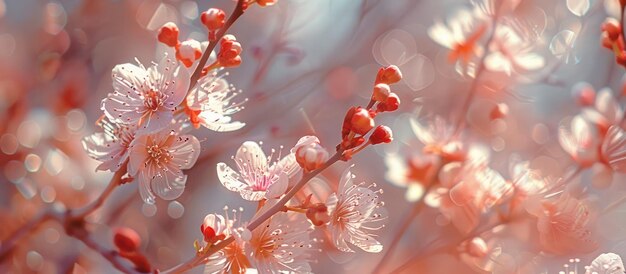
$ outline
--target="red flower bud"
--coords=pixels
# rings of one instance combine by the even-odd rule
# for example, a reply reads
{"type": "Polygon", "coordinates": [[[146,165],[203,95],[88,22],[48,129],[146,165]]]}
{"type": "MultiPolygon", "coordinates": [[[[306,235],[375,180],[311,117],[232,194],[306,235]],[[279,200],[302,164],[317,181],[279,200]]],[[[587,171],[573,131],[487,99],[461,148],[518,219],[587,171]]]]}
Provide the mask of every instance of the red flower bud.
{"type": "Polygon", "coordinates": [[[114,244],[120,251],[125,252],[135,252],[139,247],[141,243],[141,239],[137,232],[130,228],[122,227],[115,230],[114,235],[114,244]]]}
{"type": "Polygon", "coordinates": [[[376,127],[376,128],[371,135],[370,134],[369,141],[373,144],[386,143],[390,143],[393,139],[392,132],[390,128],[386,126],[382,125],[380,125],[376,127]]]}
{"type": "Polygon", "coordinates": [[[344,118],[344,120],[342,126],[342,138],[344,138],[348,135],[351,130],[351,126],[350,122],[356,110],[356,107],[352,106],[347,112],[344,118]]]}
{"type": "Polygon", "coordinates": [[[509,109],[507,105],[503,103],[501,103],[494,106],[489,115],[490,119],[492,120],[501,119],[507,116],[509,111],[509,109]]]}
{"type": "Polygon", "coordinates": [[[371,99],[374,101],[381,102],[385,102],[390,94],[390,88],[387,84],[383,83],[378,83],[380,84],[375,85],[373,90],[371,99]]]}
{"type": "Polygon", "coordinates": [[[370,114],[369,111],[363,108],[357,108],[352,116],[350,122],[350,126],[351,130],[360,135],[364,135],[368,132],[373,128],[375,124],[373,119],[370,114]]]}
{"type": "Polygon", "coordinates": [[[225,23],[226,14],[223,10],[215,8],[211,8],[201,14],[201,22],[207,27],[209,31],[214,31],[223,27],[225,23]]]}
{"type": "Polygon", "coordinates": [[[399,108],[400,100],[396,93],[390,93],[385,102],[382,102],[377,105],[377,108],[378,112],[382,112],[387,111],[389,112],[397,110],[399,108]]]}
{"type": "Polygon", "coordinates": [[[178,40],[179,30],[175,23],[171,22],[169,22],[165,24],[159,29],[158,36],[158,41],[167,45],[171,47],[175,47],[177,46],[179,42],[178,40]]]}
{"type": "Polygon", "coordinates": [[[378,83],[393,84],[398,82],[402,79],[402,75],[400,70],[397,66],[393,65],[389,65],[391,66],[380,68],[379,70],[376,79],[376,83],[378,83]]]}
{"type": "Polygon", "coordinates": [[[306,212],[306,215],[309,220],[316,226],[321,226],[329,222],[330,221],[330,217],[328,214],[328,210],[325,204],[321,203],[316,203],[308,208],[306,212]]]}

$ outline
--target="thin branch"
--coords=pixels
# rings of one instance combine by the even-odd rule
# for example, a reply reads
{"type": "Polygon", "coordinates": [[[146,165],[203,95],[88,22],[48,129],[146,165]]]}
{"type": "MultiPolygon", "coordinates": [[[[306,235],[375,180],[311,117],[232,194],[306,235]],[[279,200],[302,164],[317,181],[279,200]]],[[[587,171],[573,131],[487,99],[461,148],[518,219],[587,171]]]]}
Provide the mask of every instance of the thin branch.
{"type": "MultiPolygon", "coordinates": [[[[343,150],[340,150],[334,155],[321,167],[308,173],[305,173],[298,183],[274,205],[262,214],[251,221],[247,227],[248,230],[252,231],[262,224],[274,215],[283,209],[285,204],[304,186],[313,178],[339,160],[340,160],[343,154],[343,150]]],[[[209,256],[231,244],[235,239],[231,236],[211,247],[205,252],[201,254],[199,253],[195,256],[187,261],[173,268],[160,272],[161,273],[182,273],[191,269],[203,263],[209,256]]]]}
{"type": "Polygon", "coordinates": [[[227,31],[232,25],[244,12],[244,8],[245,0],[238,0],[237,4],[234,10],[223,27],[217,32],[215,40],[210,41],[190,79],[190,83],[189,85],[188,92],[190,92],[200,79],[202,75],[202,71],[208,60],[211,54],[215,48],[227,31]]]}
{"type": "Polygon", "coordinates": [[[99,244],[90,237],[87,231],[82,231],[85,233],[78,233],[69,235],[81,241],[88,247],[101,255],[105,259],[111,263],[116,269],[124,273],[133,274],[139,272],[126,266],[120,259],[121,259],[116,251],[107,249],[99,244]]]}

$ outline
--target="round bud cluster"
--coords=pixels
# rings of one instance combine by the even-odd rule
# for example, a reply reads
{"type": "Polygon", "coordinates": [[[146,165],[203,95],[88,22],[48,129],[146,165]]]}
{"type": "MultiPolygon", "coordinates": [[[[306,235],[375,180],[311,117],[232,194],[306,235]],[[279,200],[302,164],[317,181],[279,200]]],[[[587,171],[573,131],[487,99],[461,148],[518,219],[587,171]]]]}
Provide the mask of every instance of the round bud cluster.
{"type": "Polygon", "coordinates": [[[213,41],[216,40],[216,32],[225,25],[226,14],[223,10],[215,8],[211,8],[201,14],[201,20],[202,24],[206,26],[209,32],[209,41],[213,41]]]}
{"type": "Polygon", "coordinates": [[[391,142],[393,138],[392,132],[389,127],[382,125],[376,126],[374,119],[378,113],[395,111],[399,108],[400,102],[398,95],[391,91],[390,85],[397,83],[403,78],[398,66],[391,66],[383,67],[379,69],[374,85],[370,102],[366,108],[360,107],[351,107],[345,115],[342,127],[342,142],[338,145],[337,149],[349,150],[362,145],[365,141],[365,136],[374,129],[366,144],[354,151],[348,153],[348,156],[360,151],[364,146],[391,142]]]}
{"type": "Polygon", "coordinates": [[[240,43],[236,41],[235,35],[225,35],[220,41],[220,50],[217,56],[217,60],[221,66],[226,67],[236,67],[241,64],[242,60],[240,55],[242,51],[242,47],[240,43]]]}
{"type": "Polygon", "coordinates": [[[626,50],[624,42],[624,38],[622,32],[622,27],[620,24],[620,22],[613,18],[608,18],[602,25],[602,45],[606,48],[610,49],[614,52],[617,63],[623,66],[626,66],[626,50]]]}

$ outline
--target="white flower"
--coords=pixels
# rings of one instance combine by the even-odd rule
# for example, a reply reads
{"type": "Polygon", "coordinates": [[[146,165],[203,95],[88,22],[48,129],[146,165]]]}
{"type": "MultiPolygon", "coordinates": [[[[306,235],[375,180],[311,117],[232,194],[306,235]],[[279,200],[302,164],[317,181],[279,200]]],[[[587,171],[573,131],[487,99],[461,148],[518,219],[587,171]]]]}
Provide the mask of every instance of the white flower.
{"type": "Polygon", "coordinates": [[[113,122],[138,126],[140,134],[145,134],[159,131],[172,123],[173,113],[178,105],[184,100],[188,86],[189,78],[185,69],[177,66],[177,62],[173,61],[165,56],[158,65],[154,64],[147,69],[142,65],[137,66],[129,63],[115,66],[112,75],[114,92],[109,94],[107,98],[103,99],[101,107],[107,117],[113,122]]]}
{"type": "Polygon", "coordinates": [[[619,125],[614,125],[609,128],[601,146],[602,156],[605,162],[610,166],[612,170],[623,173],[626,172],[626,133],[619,125]]]}
{"type": "Polygon", "coordinates": [[[245,126],[244,122],[232,121],[230,115],[234,114],[242,109],[241,103],[231,103],[230,101],[239,93],[229,86],[228,82],[221,77],[214,74],[215,75],[206,76],[200,79],[198,83],[186,98],[188,107],[192,111],[189,114],[191,122],[197,129],[201,125],[211,130],[219,132],[224,132],[237,130],[245,126]]]}
{"type": "Polygon", "coordinates": [[[164,130],[159,133],[137,137],[130,148],[130,158],[128,168],[128,173],[138,181],[140,194],[144,202],[151,204],[155,203],[155,194],[164,199],[169,200],[179,197],[182,193],[187,179],[181,170],[190,168],[195,164],[200,152],[200,144],[196,137],[189,135],[179,135],[173,130],[164,130]]]}
{"type": "Polygon", "coordinates": [[[428,29],[428,34],[434,41],[451,50],[449,54],[449,60],[453,62],[458,60],[465,64],[475,57],[482,55],[483,49],[478,42],[486,31],[486,23],[483,17],[474,10],[460,10],[453,15],[445,24],[441,22],[437,22],[428,29]]]}
{"type": "Polygon", "coordinates": [[[274,214],[274,216],[254,230],[246,248],[253,266],[257,269],[260,274],[279,273],[310,273],[309,256],[308,252],[312,250],[311,240],[309,234],[312,230],[311,225],[303,214],[281,213],[274,214]]]}
{"type": "Polygon", "coordinates": [[[338,192],[330,195],[326,202],[330,217],[329,228],[334,245],[340,250],[344,252],[354,252],[346,243],[352,244],[367,252],[376,253],[382,251],[383,245],[375,239],[375,235],[370,233],[383,227],[382,223],[386,218],[384,212],[383,203],[379,198],[379,192],[371,190],[369,187],[361,187],[362,184],[354,185],[352,181],[354,178],[348,167],[342,175],[339,185],[338,192]]]}
{"type": "MultiPolygon", "coordinates": [[[[234,241],[209,257],[205,265],[204,274],[213,274],[232,273],[236,274],[245,272],[251,265],[246,252],[246,248],[247,242],[242,239],[242,232],[245,231],[250,232],[240,227],[238,221],[238,217],[235,211],[232,217],[231,217],[225,212],[225,218],[220,215],[216,215],[218,220],[217,224],[220,226],[221,231],[225,237],[231,236],[234,237],[234,241]]],[[[225,211],[227,211],[228,207],[225,207],[225,211]]],[[[214,220],[209,220],[210,224],[214,220]]]]}
{"type": "Polygon", "coordinates": [[[566,129],[564,126],[559,129],[559,141],[562,147],[567,153],[571,155],[574,160],[582,166],[588,166],[592,164],[597,160],[598,144],[597,136],[595,136],[596,131],[588,122],[579,115],[573,118],[571,122],[571,130],[566,129]]]}
{"type": "Polygon", "coordinates": [[[109,170],[115,172],[122,166],[128,158],[129,152],[129,147],[134,139],[135,135],[136,127],[132,125],[125,125],[112,123],[106,119],[102,119],[99,124],[103,128],[103,132],[98,132],[84,138],[82,142],[84,148],[90,157],[102,162],[97,168],[97,170],[109,170]]]}
{"type": "Polygon", "coordinates": [[[501,71],[509,75],[517,69],[528,71],[540,69],[545,65],[545,61],[541,55],[530,51],[532,48],[532,43],[525,39],[512,28],[506,25],[499,25],[496,29],[494,38],[490,44],[490,52],[485,59],[485,65],[489,70],[496,71],[501,71]]]}
{"type": "Polygon", "coordinates": [[[241,145],[233,159],[237,165],[239,172],[236,172],[224,163],[218,163],[217,168],[217,172],[220,182],[228,189],[240,193],[243,199],[253,201],[258,201],[264,198],[272,199],[281,196],[287,189],[289,182],[289,178],[298,168],[293,152],[269,166],[272,162],[272,156],[267,157],[257,142],[247,141],[241,145]]]}
{"type": "Polygon", "coordinates": [[[598,126],[601,132],[605,132],[612,125],[619,125],[622,121],[624,115],[624,111],[617,100],[613,95],[611,90],[608,88],[604,88],[597,93],[594,108],[586,108],[582,111],[582,115],[584,118],[598,126]]]}
{"type": "Polygon", "coordinates": [[[603,253],[596,258],[592,261],[591,265],[586,267],[586,274],[622,274],[626,272],[623,262],[619,255],[612,253],[603,253]]]}

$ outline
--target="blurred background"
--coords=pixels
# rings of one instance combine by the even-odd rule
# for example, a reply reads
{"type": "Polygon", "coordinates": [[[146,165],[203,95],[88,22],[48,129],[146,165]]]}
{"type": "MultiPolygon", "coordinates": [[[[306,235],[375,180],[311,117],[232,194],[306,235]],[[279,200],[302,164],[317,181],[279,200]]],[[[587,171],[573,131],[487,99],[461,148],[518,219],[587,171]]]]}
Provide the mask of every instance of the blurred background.
{"type": "MultiPolygon", "coordinates": [[[[558,144],[557,130],[562,121],[581,110],[572,94],[572,85],[585,80],[597,89],[608,86],[621,93],[623,68],[616,65],[612,53],[600,46],[600,26],[607,16],[618,17],[617,1],[588,0],[589,11],[581,17],[572,13],[566,0],[542,1],[523,1],[521,15],[536,26],[539,34],[533,49],[545,57],[545,68],[525,75],[493,75],[496,88],[482,88],[468,113],[458,113],[472,79],[461,77],[447,59],[448,50],[431,41],[427,33],[428,27],[470,4],[461,0],[281,0],[270,8],[251,7],[230,30],[243,45],[242,66],[228,70],[227,81],[237,87],[249,101],[234,118],[247,124],[241,131],[220,134],[200,129],[193,132],[201,141],[203,150],[197,163],[190,171],[185,193],[175,201],[158,200],[156,206],[144,205],[132,184],[118,188],[100,211],[89,217],[96,240],[110,246],[112,228],[125,225],[139,231],[147,257],[158,268],[168,268],[194,255],[193,241],[202,238],[198,228],[206,213],[221,212],[224,206],[244,208],[243,219],[250,219],[256,205],[244,201],[218,183],[214,164],[228,161],[243,141],[263,141],[265,150],[283,145],[287,151],[302,135],[315,134],[329,150],[339,142],[342,119],[349,106],[366,104],[379,66],[398,64],[405,79],[393,88],[402,101],[400,111],[376,119],[394,129],[394,143],[369,149],[354,158],[356,179],[378,183],[389,214],[389,223],[381,233],[381,242],[387,244],[410,203],[404,199],[404,190],[386,182],[384,157],[393,152],[418,153],[422,148],[410,128],[409,118],[427,114],[454,120],[460,115],[468,116],[467,137],[492,149],[492,167],[506,175],[512,154],[527,160],[545,176],[559,178],[574,163],[558,144]],[[508,104],[511,114],[502,125],[493,125],[488,118],[491,108],[502,101],[508,104]]],[[[117,64],[139,61],[147,65],[169,49],[156,41],[156,30],[166,22],[175,22],[181,30],[181,39],[206,40],[206,31],[199,21],[199,13],[213,6],[230,13],[236,2],[225,0],[201,1],[117,0],[0,0],[0,240],[33,216],[42,206],[79,207],[96,198],[112,174],[94,171],[98,162],[87,157],[79,140],[96,130],[95,121],[101,116],[100,101],[111,91],[111,69],[117,64]]],[[[0,273],[113,273],[114,269],[96,253],[66,235],[60,225],[50,222],[22,241],[9,259],[0,262],[0,273]]],[[[415,221],[388,265],[399,265],[419,246],[427,243],[438,232],[431,229],[438,210],[427,210],[415,221]]],[[[360,252],[349,258],[316,254],[313,270],[319,273],[363,273],[381,257],[360,252]]],[[[433,257],[413,271],[432,273],[469,272],[476,271],[448,254],[433,257]]],[[[623,244],[625,223],[602,226],[602,252],[611,251],[626,254],[623,244]]],[[[535,273],[557,273],[570,258],[546,256],[535,273]]],[[[626,195],[621,177],[615,177],[611,190],[602,191],[598,203],[626,195]]],[[[335,181],[348,164],[342,163],[329,168],[318,180],[335,181]]],[[[607,220],[619,220],[626,212],[626,207],[621,207],[607,220]]],[[[590,262],[598,252],[580,257],[583,262],[590,262]]],[[[583,173],[581,184],[591,176],[583,173]]],[[[201,267],[192,273],[202,273],[201,267]]]]}

